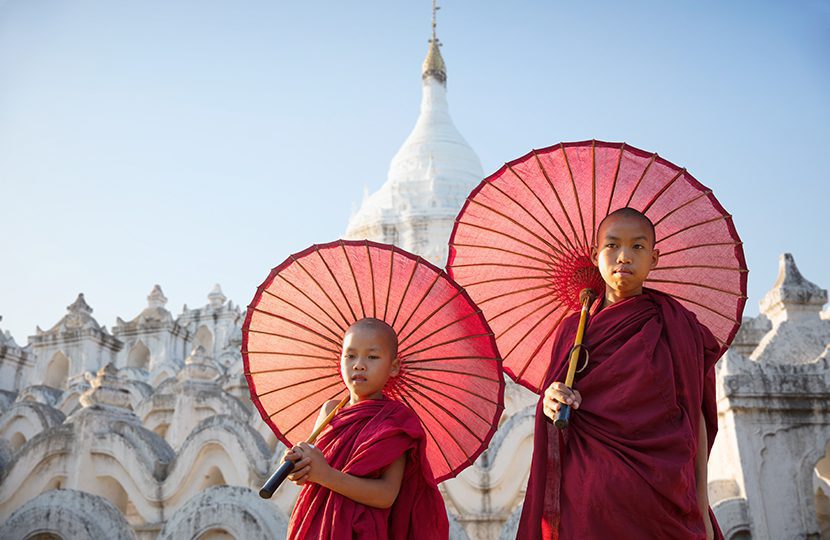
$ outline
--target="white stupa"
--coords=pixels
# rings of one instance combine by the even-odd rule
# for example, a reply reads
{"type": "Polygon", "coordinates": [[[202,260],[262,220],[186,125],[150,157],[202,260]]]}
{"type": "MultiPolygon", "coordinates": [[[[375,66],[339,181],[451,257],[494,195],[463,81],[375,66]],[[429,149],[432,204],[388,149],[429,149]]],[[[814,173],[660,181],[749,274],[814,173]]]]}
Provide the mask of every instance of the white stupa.
{"type": "Polygon", "coordinates": [[[440,267],[445,265],[447,254],[447,246],[455,218],[469,193],[483,178],[482,166],[478,157],[456,128],[450,116],[446,95],[447,68],[440,52],[441,44],[435,34],[435,21],[433,17],[433,31],[422,72],[423,90],[420,113],[414,128],[391,162],[386,182],[378,191],[365,197],[358,212],[351,217],[345,235],[349,239],[366,239],[393,244],[419,255],[440,267]]]}

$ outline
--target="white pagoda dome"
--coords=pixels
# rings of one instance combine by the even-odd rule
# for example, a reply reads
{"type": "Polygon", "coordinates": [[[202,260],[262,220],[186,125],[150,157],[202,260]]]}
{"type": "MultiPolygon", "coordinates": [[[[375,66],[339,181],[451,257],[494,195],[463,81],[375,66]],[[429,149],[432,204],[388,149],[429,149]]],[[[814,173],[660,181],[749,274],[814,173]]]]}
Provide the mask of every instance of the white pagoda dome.
{"type": "Polygon", "coordinates": [[[445,265],[447,254],[447,246],[455,218],[469,193],[483,178],[482,166],[478,157],[456,128],[449,114],[446,92],[446,67],[440,52],[440,41],[435,37],[435,25],[422,71],[423,89],[420,113],[414,128],[390,163],[387,180],[378,191],[365,197],[359,210],[350,219],[345,236],[349,239],[366,239],[393,244],[419,255],[441,268],[445,265]]]}

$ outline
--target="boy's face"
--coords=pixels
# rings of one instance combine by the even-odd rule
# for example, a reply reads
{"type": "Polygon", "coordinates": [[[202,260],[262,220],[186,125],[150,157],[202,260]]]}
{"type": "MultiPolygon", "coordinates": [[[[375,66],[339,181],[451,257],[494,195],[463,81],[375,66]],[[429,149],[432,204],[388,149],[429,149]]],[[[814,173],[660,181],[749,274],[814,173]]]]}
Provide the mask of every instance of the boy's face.
{"type": "Polygon", "coordinates": [[[652,268],[656,266],[660,252],[654,248],[654,238],[649,226],[640,219],[630,216],[612,216],[602,224],[598,233],[598,245],[592,249],[592,260],[598,267],[606,286],[607,298],[609,293],[618,299],[641,294],[643,284],[652,268]]]}
{"type": "Polygon", "coordinates": [[[378,399],[382,397],[382,391],[389,377],[397,375],[399,371],[399,362],[397,358],[393,358],[393,344],[389,335],[380,328],[363,325],[358,325],[350,328],[345,335],[341,360],[341,374],[352,396],[352,403],[366,399],[378,399]]]}

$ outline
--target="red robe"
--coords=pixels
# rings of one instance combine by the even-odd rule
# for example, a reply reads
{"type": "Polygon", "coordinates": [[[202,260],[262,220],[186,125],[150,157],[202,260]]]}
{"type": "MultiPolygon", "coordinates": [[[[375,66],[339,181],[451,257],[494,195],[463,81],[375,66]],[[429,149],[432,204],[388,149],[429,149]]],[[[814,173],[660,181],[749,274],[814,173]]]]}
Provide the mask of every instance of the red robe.
{"type": "MultiPolygon", "coordinates": [[[[533,459],[517,539],[690,539],[705,538],[703,520],[697,504],[695,466],[701,410],[706,423],[710,451],[717,429],[714,365],[720,348],[714,337],[690,312],[668,295],[644,288],[644,293],[610,305],[593,315],[584,339],[591,356],[588,366],[576,379],[573,387],[582,394],[582,405],[572,413],[570,426],[562,432],[542,413],[542,399],[537,406],[533,459]]],[[[559,327],[545,386],[565,379],[568,353],[573,344],[579,316],[568,317],[559,327]]],[[[710,509],[715,538],[723,538],[710,509]]]]}
{"type": "Polygon", "coordinates": [[[388,509],[375,508],[359,503],[312,482],[304,485],[291,516],[288,528],[288,539],[448,539],[448,521],[444,504],[425,454],[425,432],[417,416],[406,406],[394,400],[382,399],[361,402],[341,410],[319,436],[316,445],[322,452],[331,466],[345,473],[365,478],[378,478],[384,469],[402,455],[406,454],[406,466],[399,493],[392,507],[388,509]]]}

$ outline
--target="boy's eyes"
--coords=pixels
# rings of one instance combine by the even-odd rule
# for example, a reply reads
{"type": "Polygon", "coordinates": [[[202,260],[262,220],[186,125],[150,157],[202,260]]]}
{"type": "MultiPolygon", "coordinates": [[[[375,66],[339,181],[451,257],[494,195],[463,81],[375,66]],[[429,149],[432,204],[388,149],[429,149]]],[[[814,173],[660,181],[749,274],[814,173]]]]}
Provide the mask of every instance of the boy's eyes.
{"type": "MultiPolygon", "coordinates": [[[[606,248],[617,248],[618,246],[617,244],[613,243],[604,244],[606,248]]],[[[639,249],[643,249],[645,245],[640,244],[636,244],[632,247],[639,249]]]]}

